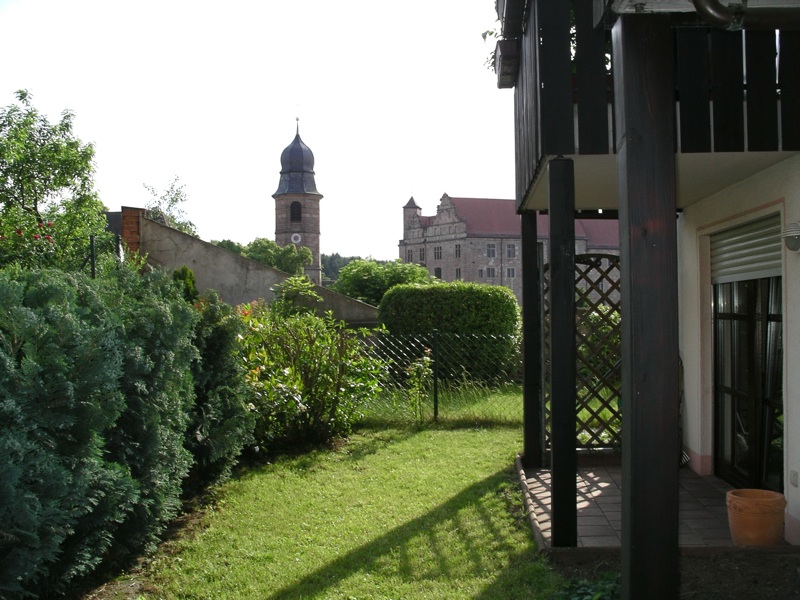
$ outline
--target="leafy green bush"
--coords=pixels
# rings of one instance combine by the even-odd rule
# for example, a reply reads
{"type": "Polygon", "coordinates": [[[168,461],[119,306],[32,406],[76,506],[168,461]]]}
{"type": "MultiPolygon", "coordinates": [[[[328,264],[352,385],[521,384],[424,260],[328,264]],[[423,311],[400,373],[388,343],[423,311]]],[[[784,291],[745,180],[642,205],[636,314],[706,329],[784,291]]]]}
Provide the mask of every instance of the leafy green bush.
{"type": "Polygon", "coordinates": [[[378,306],[386,292],[394,286],[402,284],[416,284],[425,285],[434,284],[439,281],[430,275],[425,267],[416,264],[404,262],[398,259],[390,262],[380,262],[372,260],[356,259],[340,269],[337,280],[332,287],[333,290],[371,305],[378,306]]]}
{"type": "Polygon", "coordinates": [[[159,535],[180,509],[181,483],[190,468],[191,455],[184,447],[184,439],[194,398],[194,389],[191,368],[198,354],[190,339],[198,314],[182,297],[182,292],[167,272],[157,271],[140,275],[127,269],[119,269],[114,280],[111,276],[103,280],[109,303],[115,303],[115,311],[124,334],[121,350],[123,356],[120,386],[126,405],[114,428],[108,432],[108,457],[130,471],[139,488],[139,500],[115,534],[115,558],[154,548],[159,535]]]}
{"type": "Polygon", "coordinates": [[[192,453],[193,461],[189,482],[193,490],[215,483],[229,474],[244,446],[251,442],[254,423],[254,416],[246,400],[249,390],[246,384],[244,366],[240,360],[239,339],[245,330],[244,324],[234,308],[220,300],[217,293],[212,291],[207,293],[193,304],[201,316],[194,329],[194,343],[200,355],[193,365],[193,374],[195,402],[190,412],[190,420],[186,433],[185,447],[192,453]]]}
{"type": "MultiPolygon", "coordinates": [[[[291,310],[292,302],[285,297],[272,308],[263,303],[256,303],[242,307],[242,314],[248,328],[242,342],[242,357],[247,369],[247,378],[252,390],[256,413],[255,444],[270,452],[281,445],[320,443],[348,434],[361,415],[362,406],[377,392],[382,364],[366,355],[358,338],[367,332],[349,330],[330,316],[319,317],[302,308],[291,310]]],[[[297,291],[290,281],[286,290],[297,291]]]]}
{"type": "Polygon", "coordinates": [[[138,488],[126,468],[107,460],[104,436],[112,429],[124,409],[124,400],[117,385],[122,371],[122,351],[119,334],[110,313],[89,282],[81,276],[52,271],[0,273],[0,456],[0,595],[60,589],[70,581],[93,570],[111,545],[111,534],[138,499],[138,488]]]}

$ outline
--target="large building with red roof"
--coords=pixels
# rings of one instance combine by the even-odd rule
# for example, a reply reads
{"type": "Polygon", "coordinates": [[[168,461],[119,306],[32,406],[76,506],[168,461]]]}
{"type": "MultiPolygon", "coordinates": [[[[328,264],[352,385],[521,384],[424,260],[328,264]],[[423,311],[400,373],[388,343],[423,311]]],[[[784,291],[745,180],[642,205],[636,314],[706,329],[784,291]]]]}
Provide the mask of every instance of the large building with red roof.
{"type": "MultiPolygon", "coordinates": [[[[399,243],[399,255],[402,260],[426,266],[430,274],[444,281],[461,280],[471,282],[508,286],[521,303],[522,283],[520,216],[516,213],[515,200],[476,198],[456,198],[443,194],[435,216],[423,216],[420,208],[412,197],[403,208],[403,238],[399,243]]],[[[619,254],[618,221],[609,219],[576,219],[576,254],[598,253],[619,254]]],[[[548,216],[539,214],[537,231],[549,232],[548,216]]],[[[550,251],[547,237],[540,237],[545,262],[549,261],[550,251]]]]}

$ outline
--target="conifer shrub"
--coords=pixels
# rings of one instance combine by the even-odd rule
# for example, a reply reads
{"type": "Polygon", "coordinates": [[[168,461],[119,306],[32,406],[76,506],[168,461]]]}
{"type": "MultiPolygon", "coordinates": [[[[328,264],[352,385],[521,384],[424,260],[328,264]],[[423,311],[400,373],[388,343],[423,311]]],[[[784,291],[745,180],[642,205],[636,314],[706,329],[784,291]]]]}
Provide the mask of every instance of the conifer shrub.
{"type": "Polygon", "coordinates": [[[54,271],[0,273],[0,473],[0,597],[24,597],[34,591],[60,590],[71,581],[94,570],[111,544],[111,534],[128,515],[139,498],[139,489],[127,467],[107,460],[105,438],[126,408],[119,384],[123,360],[121,337],[110,313],[90,282],[81,276],[54,271]]]}
{"type": "Polygon", "coordinates": [[[182,291],[166,272],[158,270],[141,274],[122,268],[104,281],[109,302],[113,302],[123,335],[120,349],[123,357],[120,390],[125,400],[124,410],[107,436],[108,458],[129,471],[137,483],[139,499],[114,534],[114,560],[154,548],[161,532],[176,515],[181,505],[182,482],[191,466],[191,453],[183,446],[194,400],[192,365],[198,355],[191,339],[198,313],[182,298],[182,291]]]}
{"type": "Polygon", "coordinates": [[[251,444],[255,415],[249,407],[248,397],[249,389],[246,383],[244,365],[240,359],[240,338],[245,331],[244,323],[235,308],[221,301],[215,291],[208,291],[193,304],[200,316],[194,330],[194,343],[199,353],[192,366],[195,400],[189,414],[190,421],[186,430],[185,447],[192,453],[192,467],[185,487],[189,487],[191,492],[196,492],[228,476],[245,446],[251,444]]]}

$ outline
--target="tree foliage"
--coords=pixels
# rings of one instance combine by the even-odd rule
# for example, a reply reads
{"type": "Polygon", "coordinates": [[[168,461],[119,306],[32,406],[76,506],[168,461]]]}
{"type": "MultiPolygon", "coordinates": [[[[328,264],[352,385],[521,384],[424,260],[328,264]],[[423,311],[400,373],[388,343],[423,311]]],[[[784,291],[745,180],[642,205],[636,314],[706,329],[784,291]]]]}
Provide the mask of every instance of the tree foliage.
{"type": "Polygon", "coordinates": [[[321,256],[321,264],[325,278],[329,279],[334,281],[338,279],[341,268],[356,260],[360,260],[362,258],[357,256],[343,257],[337,253],[329,255],[323,254],[321,256]]]}
{"type": "Polygon", "coordinates": [[[151,194],[151,199],[146,206],[148,217],[190,235],[197,237],[196,227],[188,218],[181,206],[188,201],[188,196],[185,190],[185,186],[181,183],[179,177],[175,176],[164,191],[160,192],[152,186],[144,184],[145,189],[151,194]]]}
{"type": "Polygon", "coordinates": [[[404,262],[398,259],[390,262],[382,262],[366,259],[360,259],[349,263],[340,270],[338,279],[332,287],[333,290],[371,305],[378,306],[385,293],[394,286],[402,284],[434,284],[439,281],[430,275],[425,267],[416,264],[404,262]]]}
{"type": "Polygon", "coordinates": [[[305,265],[310,265],[313,259],[311,251],[306,247],[297,247],[292,244],[282,247],[272,240],[265,238],[258,238],[245,245],[230,240],[212,241],[211,243],[257,262],[273,267],[291,275],[303,275],[305,265]]]}
{"type": "Polygon", "coordinates": [[[81,266],[89,252],[90,235],[100,238],[107,237],[105,210],[94,191],[94,147],[76,137],[73,132],[73,112],[64,111],[59,122],[53,124],[31,104],[31,96],[26,90],[16,92],[17,103],[0,109],[0,266],[14,264],[27,268],[50,266],[73,270],[81,266]]]}

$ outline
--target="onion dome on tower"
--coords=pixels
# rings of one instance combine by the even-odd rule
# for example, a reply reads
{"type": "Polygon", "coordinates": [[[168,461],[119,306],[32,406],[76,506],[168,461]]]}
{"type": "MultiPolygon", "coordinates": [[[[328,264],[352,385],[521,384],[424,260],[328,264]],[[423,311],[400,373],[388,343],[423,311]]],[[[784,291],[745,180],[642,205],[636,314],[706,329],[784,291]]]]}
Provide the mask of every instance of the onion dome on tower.
{"type": "Polygon", "coordinates": [[[297,133],[290,145],[285,148],[281,155],[281,166],[279,187],[272,197],[285,194],[294,194],[321,195],[316,189],[314,167],[314,156],[309,147],[305,145],[299,135],[299,124],[297,133]]]}

